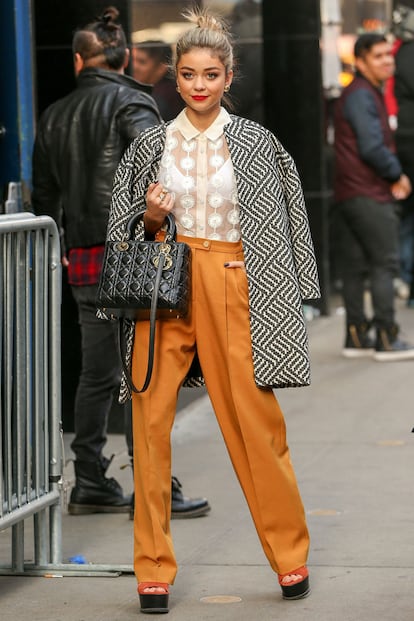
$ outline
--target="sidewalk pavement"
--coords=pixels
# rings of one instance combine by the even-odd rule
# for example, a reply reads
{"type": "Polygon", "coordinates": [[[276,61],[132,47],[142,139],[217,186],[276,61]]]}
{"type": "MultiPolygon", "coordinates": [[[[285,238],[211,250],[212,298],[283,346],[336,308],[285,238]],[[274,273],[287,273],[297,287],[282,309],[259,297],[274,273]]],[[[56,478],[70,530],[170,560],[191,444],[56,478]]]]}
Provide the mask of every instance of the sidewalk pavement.
{"type": "MultiPolygon", "coordinates": [[[[290,448],[306,510],[311,534],[310,566],[312,593],[308,599],[290,602],[283,601],[276,580],[264,556],[205,393],[177,415],[173,436],[173,471],[182,481],[186,495],[207,495],[213,509],[207,517],[171,522],[180,570],[170,598],[169,621],[257,621],[412,621],[414,617],[414,557],[413,510],[414,414],[413,407],[414,362],[379,363],[372,360],[350,360],[340,357],[343,333],[343,316],[333,308],[331,316],[316,319],[309,323],[313,375],[311,388],[280,390],[277,394],[286,417],[290,448]]],[[[116,578],[66,577],[57,580],[34,577],[0,577],[1,621],[133,621],[140,617],[134,576],[124,575],[116,578]]],[[[63,559],[82,554],[89,563],[132,564],[132,524],[126,515],[69,516],[66,512],[63,517],[63,559]]],[[[131,470],[119,468],[128,462],[122,436],[111,435],[108,450],[117,453],[110,470],[128,490],[131,486],[131,470]]],[[[414,310],[400,307],[398,317],[408,337],[414,342],[414,310]]],[[[0,551],[2,562],[8,561],[9,530],[0,534],[0,551]]],[[[68,479],[74,477],[71,463],[66,467],[68,479]]]]}

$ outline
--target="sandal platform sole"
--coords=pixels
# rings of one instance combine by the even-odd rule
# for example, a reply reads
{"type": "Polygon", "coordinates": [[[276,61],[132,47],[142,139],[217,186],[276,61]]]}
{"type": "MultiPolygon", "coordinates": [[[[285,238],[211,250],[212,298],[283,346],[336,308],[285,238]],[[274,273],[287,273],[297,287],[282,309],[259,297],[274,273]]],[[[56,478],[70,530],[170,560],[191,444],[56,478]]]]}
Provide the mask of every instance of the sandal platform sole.
{"type": "Polygon", "coordinates": [[[310,593],[309,577],[305,577],[303,580],[295,584],[289,586],[281,585],[283,599],[290,600],[296,600],[306,598],[310,593]]]}
{"type": "Polygon", "coordinates": [[[160,614],[169,612],[168,604],[169,596],[168,594],[146,593],[144,594],[139,594],[141,612],[151,614],[160,614]]]}

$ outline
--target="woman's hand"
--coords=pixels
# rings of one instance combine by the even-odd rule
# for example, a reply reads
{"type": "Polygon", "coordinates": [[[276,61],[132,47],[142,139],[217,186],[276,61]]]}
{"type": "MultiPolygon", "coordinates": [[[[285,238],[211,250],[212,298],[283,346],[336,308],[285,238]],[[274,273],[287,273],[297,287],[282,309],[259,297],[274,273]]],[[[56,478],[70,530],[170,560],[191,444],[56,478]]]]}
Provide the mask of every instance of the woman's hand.
{"type": "Polygon", "coordinates": [[[172,209],[174,204],[174,194],[166,191],[160,182],[152,183],[149,186],[146,197],[146,204],[147,208],[144,217],[144,222],[145,228],[148,233],[154,233],[158,231],[164,222],[165,218],[172,209]]]}
{"type": "Polygon", "coordinates": [[[225,263],[224,262],[224,267],[229,268],[239,268],[245,271],[245,263],[242,261],[233,261],[225,263]]]}

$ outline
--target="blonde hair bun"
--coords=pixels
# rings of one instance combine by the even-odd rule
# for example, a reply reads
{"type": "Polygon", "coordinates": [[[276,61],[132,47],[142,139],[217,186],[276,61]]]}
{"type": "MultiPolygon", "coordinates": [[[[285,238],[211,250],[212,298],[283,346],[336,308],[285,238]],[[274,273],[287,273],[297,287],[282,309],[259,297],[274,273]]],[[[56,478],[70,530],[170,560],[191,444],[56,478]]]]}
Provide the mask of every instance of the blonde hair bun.
{"type": "Polygon", "coordinates": [[[182,14],[185,19],[191,23],[195,24],[195,26],[201,29],[207,29],[215,31],[222,31],[227,32],[227,26],[223,20],[215,16],[207,9],[201,9],[193,8],[189,9],[182,14]]]}

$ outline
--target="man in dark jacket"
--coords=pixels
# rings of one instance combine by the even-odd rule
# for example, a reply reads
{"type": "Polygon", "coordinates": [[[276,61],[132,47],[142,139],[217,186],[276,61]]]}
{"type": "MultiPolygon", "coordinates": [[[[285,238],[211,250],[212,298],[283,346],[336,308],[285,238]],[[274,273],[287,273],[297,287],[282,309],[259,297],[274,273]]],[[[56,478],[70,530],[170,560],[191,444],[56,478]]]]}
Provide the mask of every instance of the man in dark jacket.
{"type": "MultiPolygon", "coordinates": [[[[98,20],[78,30],[73,39],[74,66],[78,87],[67,96],[51,105],[44,113],[39,122],[33,157],[33,207],[36,214],[45,214],[54,218],[63,234],[63,262],[68,268],[68,280],[78,307],[82,346],[82,368],[75,400],[75,437],[71,445],[76,457],[75,466],[76,484],[71,493],[69,513],[122,512],[130,510],[131,497],[125,496],[118,481],[104,476],[111,462],[101,452],[107,440],[106,429],[114,392],[119,387],[121,371],[117,345],[117,325],[97,318],[95,301],[103,257],[114,173],[126,147],[143,130],[161,122],[157,105],[144,86],[123,74],[130,58],[122,26],[116,23],[118,12],[111,7],[98,20]]],[[[210,508],[206,498],[192,499],[183,496],[179,482],[172,477],[172,517],[192,517],[206,513],[210,508]]],[[[132,440],[127,438],[131,453],[132,440]]]]}
{"type": "MultiPolygon", "coordinates": [[[[397,127],[395,137],[398,156],[404,169],[414,186],[414,0],[404,0],[404,4],[397,7],[393,14],[395,32],[399,45],[395,58],[396,65],[394,90],[398,106],[397,121],[397,127]]],[[[400,233],[401,249],[401,271],[405,281],[411,284],[408,305],[414,306],[414,194],[411,194],[402,204],[400,233]]]]}
{"type": "Polygon", "coordinates": [[[353,81],[343,92],[337,103],[335,114],[335,175],[334,188],[336,205],[335,210],[340,227],[343,294],[346,311],[346,335],[343,353],[346,357],[373,356],[378,362],[414,358],[414,347],[400,340],[395,320],[393,278],[398,274],[398,219],[395,209],[395,200],[405,199],[411,192],[411,185],[397,158],[381,89],[384,81],[392,75],[394,68],[391,46],[381,34],[368,33],[359,37],[355,45],[355,63],[357,71],[353,81]],[[371,322],[367,320],[364,307],[364,291],[367,279],[369,279],[374,316],[371,322]],[[372,340],[368,333],[372,324],[376,329],[376,339],[372,340]]]}

